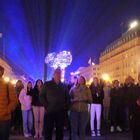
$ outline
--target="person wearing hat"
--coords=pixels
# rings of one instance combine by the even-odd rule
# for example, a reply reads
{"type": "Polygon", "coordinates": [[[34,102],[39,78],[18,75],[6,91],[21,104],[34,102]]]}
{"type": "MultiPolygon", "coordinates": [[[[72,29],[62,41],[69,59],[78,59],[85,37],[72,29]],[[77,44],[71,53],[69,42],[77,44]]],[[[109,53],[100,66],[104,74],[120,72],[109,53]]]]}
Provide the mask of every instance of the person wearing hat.
{"type": "Polygon", "coordinates": [[[13,112],[15,108],[18,100],[16,96],[14,88],[10,83],[6,83],[2,78],[2,77],[4,73],[4,69],[1,65],[0,68],[0,140],[7,140],[9,139],[10,127],[10,123],[12,110],[13,112]]]}

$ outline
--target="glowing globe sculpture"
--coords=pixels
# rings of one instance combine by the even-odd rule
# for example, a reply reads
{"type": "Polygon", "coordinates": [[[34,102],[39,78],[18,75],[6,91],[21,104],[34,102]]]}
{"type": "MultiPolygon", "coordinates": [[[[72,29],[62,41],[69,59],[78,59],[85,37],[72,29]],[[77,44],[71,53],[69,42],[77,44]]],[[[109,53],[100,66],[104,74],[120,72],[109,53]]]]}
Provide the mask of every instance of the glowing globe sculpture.
{"type": "Polygon", "coordinates": [[[48,54],[45,59],[45,63],[48,64],[49,64],[49,66],[54,68],[55,69],[59,67],[61,68],[62,72],[62,79],[60,80],[64,81],[65,72],[65,68],[71,64],[72,60],[72,56],[70,52],[66,51],[63,51],[57,54],[55,52],[51,53],[48,54]]]}

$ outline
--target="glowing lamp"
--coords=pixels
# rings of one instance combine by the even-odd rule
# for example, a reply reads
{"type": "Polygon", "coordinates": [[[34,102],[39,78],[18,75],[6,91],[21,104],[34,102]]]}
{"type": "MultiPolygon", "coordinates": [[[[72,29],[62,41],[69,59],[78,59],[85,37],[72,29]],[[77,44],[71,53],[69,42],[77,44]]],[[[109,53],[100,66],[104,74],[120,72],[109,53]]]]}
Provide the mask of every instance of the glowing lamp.
{"type": "Polygon", "coordinates": [[[17,80],[12,80],[11,82],[14,86],[16,84],[17,80]]]}
{"type": "Polygon", "coordinates": [[[134,20],[136,21],[131,22],[129,26],[129,30],[134,29],[137,25],[138,27],[138,21],[134,20]]]}
{"type": "Polygon", "coordinates": [[[109,81],[109,75],[106,73],[105,72],[102,76],[103,80],[108,81],[109,81]]]}
{"type": "Polygon", "coordinates": [[[90,78],[89,83],[91,84],[93,82],[93,78],[90,78]]]}
{"type": "Polygon", "coordinates": [[[10,78],[8,77],[4,77],[4,81],[7,82],[11,81],[10,80],[10,78]]]}

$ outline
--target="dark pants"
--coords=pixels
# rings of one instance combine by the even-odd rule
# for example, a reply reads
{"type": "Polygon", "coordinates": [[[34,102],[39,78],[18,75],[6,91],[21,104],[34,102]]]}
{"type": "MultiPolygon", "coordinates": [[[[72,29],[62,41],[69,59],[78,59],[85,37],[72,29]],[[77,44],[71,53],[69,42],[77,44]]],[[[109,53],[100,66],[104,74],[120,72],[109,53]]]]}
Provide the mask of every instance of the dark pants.
{"type": "Polygon", "coordinates": [[[118,124],[120,126],[122,122],[122,118],[123,117],[122,113],[123,115],[122,110],[122,106],[115,104],[110,104],[110,115],[111,125],[116,127],[118,124]]]}
{"type": "Polygon", "coordinates": [[[16,108],[12,114],[11,127],[15,128],[14,129],[14,133],[17,132],[15,133],[19,133],[18,134],[22,132],[22,113],[20,103],[16,108]]]}
{"type": "Polygon", "coordinates": [[[71,129],[72,135],[71,133],[72,140],[85,140],[86,132],[86,128],[88,120],[88,112],[73,112],[73,110],[70,114],[71,125],[71,129]]]}
{"type": "Polygon", "coordinates": [[[46,113],[45,115],[44,122],[45,120],[44,125],[44,140],[52,140],[53,130],[55,125],[56,131],[56,140],[63,140],[63,138],[64,125],[66,113],[65,111],[58,111],[60,112],[50,113],[46,113]]]}
{"type": "Polygon", "coordinates": [[[140,125],[134,125],[133,128],[132,132],[133,136],[133,140],[140,140],[140,125]]]}
{"type": "Polygon", "coordinates": [[[127,130],[131,129],[130,128],[130,108],[128,107],[124,107],[124,128],[127,130]]]}
{"type": "Polygon", "coordinates": [[[68,113],[66,115],[66,119],[68,130],[69,136],[69,140],[71,140],[71,129],[70,116],[70,111],[68,111],[68,113]]]}
{"type": "Polygon", "coordinates": [[[8,140],[9,139],[10,127],[10,120],[6,121],[0,121],[0,140],[8,140]]]}

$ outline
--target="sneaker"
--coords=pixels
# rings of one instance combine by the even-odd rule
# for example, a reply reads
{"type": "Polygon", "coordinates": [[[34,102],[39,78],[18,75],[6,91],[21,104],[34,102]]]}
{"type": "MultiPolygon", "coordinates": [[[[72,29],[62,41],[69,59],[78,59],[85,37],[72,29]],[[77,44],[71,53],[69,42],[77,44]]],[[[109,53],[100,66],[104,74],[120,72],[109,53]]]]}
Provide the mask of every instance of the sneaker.
{"type": "Polygon", "coordinates": [[[97,136],[101,136],[100,131],[101,130],[97,130],[97,136]]]}
{"type": "Polygon", "coordinates": [[[119,125],[118,127],[117,125],[116,129],[117,131],[122,132],[122,130],[119,125]]]}
{"type": "Polygon", "coordinates": [[[40,136],[39,134],[39,138],[42,138],[43,137],[42,133],[40,136]]]}
{"type": "Polygon", "coordinates": [[[28,136],[31,137],[33,135],[30,133],[28,133],[28,136]]]}
{"type": "Polygon", "coordinates": [[[110,132],[113,133],[114,131],[114,126],[111,126],[110,128],[110,132]]]}
{"type": "Polygon", "coordinates": [[[34,138],[38,138],[38,135],[36,134],[35,133],[34,138]]]}
{"type": "Polygon", "coordinates": [[[30,137],[30,135],[26,133],[25,132],[24,137],[30,137]]]}
{"type": "Polygon", "coordinates": [[[96,134],[94,130],[91,131],[91,136],[94,137],[96,136],[96,134]]]}

